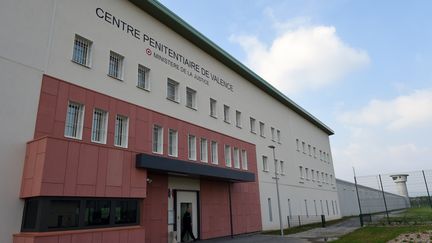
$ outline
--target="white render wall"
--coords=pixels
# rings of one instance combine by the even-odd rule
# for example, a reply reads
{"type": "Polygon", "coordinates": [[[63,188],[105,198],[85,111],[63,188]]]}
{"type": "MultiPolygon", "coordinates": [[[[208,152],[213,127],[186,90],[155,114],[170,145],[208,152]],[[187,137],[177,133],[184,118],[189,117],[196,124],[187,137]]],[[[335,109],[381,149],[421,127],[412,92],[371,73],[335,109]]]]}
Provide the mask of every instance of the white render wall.
{"type": "MultiPolygon", "coordinates": [[[[8,0],[0,10],[1,30],[0,56],[12,61],[12,68],[2,63],[0,67],[3,73],[7,69],[16,85],[21,82],[15,89],[10,89],[6,91],[20,108],[27,112],[19,113],[10,112],[8,118],[2,115],[1,119],[8,119],[4,124],[19,124],[11,121],[19,120],[23,123],[15,135],[18,140],[15,144],[19,151],[13,153],[12,159],[4,160],[6,152],[1,155],[0,166],[16,172],[8,174],[13,178],[15,187],[9,190],[16,195],[8,194],[13,202],[19,202],[18,195],[24,157],[25,143],[32,138],[39,95],[41,75],[44,73],[67,81],[198,125],[256,144],[257,158],[260,186],[263,229],[272,229],[278,226],[275,186],[272,178],[274,170],[272,151],[267,147],[273,143],[276,147],[276,158],[285,162],[285,175],[280,179],[281,203],[283,218],[287,216],[287,198],[292,200],[292,215],[304,215],[304,198],[309,201],[318,200],[338,201],[335,185],[328,184],[320,186],[315,182],[300,179],[299,166],[325,172],[334,176],[333,163],[328,164],[300,152],[296,151],[296,138],[331,154],[329,139],[327,134],[201,50],[126,0],[74,0],[47,0],[36,3],[20,0],[8,0]],[[153,57],[146,54],[145,49],[150,46],[97,17],[95,12],[98,6],[175,50],[233,84],[234,92],[229,91],[210,80],[210,85],[208,86],[172,68],[153,57]],[[75,33],[92,41],[91,68],[80,66],[71,61],[75,33]],[[110,49],[125,57],[123,82],[107,76],[110,49]],[[137,67],[139,63],[150,68],[151,92],[136,88],[137,67]],[[166,99],[166,85],[167,77],[174,79],[180,83],[180,103],[175,103],[166,99]],[[186,86],[197,90],[197,110],[188,109],[185,105],[186,86]],[[218,118],[209,117],[209,97],[217,100],[218,118]],[[270,126],[281,131],[281,145],[271,141],[270,126]],[[231,124],[223,122],[223,104],[231,106],[231,124]],[[242,129],[235,126],[235,110],[242,111],[242,129]],[[250,133],[249,116],[256,119],[257,134],[250,133]],[[273,222],[269,222],[267,198],[272,198],[273,222]],[[269,172],[264,172],[262,166],[262,155],[268,156],[269,172]],[[265,122],[265,139],[259,136],[259,121],[265,122]],[[22,65],[32,70],[24,82],[22,65]],[[21,31],[13,30],[18,25],[21,31]]],[[[11,234],[19,231],[22,203],[18,203],[19,209],[13,211],[10,206],[0,208],[0,219],[3,214],[20,215],[12,227],[3,230],[8,240],[11,234]]],[[[11,130],[9,126],[2,126],[1,135],[11,130]]],[[[329,217],[339,218],[339,213],[329,217]]],[[[219,163],[224,163],[223,158],[219,158],[219,163]]],[[[2,142],[6,143],[6,139],[2,136],[2,142]]],[[[312,203],[309,211],[314,211],[312,203]]],[[[223,145],[219,144],[219,149],[223,149],[223,145]]],[[[7,103],[1,102],[2,108],[7,103]]],[[[7,137],[7,144],[12,140],[7,137]]],[[[5,170],[1,169],[2,177],[5,170]]],[[[3,94],[0,99],[5,100],[3,94]]],[[[2,86],[4,77],[2,73],[2,86]]]]}

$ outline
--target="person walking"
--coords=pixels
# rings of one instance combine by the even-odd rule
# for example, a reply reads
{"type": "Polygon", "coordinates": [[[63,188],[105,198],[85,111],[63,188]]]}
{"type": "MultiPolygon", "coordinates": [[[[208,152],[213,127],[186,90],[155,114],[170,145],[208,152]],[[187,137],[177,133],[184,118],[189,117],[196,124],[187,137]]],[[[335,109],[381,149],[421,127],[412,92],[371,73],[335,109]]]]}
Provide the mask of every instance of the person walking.
{"type": "Polygon", "coordinates": [[[183,240],[185,235],[187,234],[194,240],[192,241],[197,241],[197,238],[193,235],[192,228],[192,224],[191,209],[189,206],[183,216],[182,221],[182,227],[181,238],[181,242],[185,242],[183,240]]]}

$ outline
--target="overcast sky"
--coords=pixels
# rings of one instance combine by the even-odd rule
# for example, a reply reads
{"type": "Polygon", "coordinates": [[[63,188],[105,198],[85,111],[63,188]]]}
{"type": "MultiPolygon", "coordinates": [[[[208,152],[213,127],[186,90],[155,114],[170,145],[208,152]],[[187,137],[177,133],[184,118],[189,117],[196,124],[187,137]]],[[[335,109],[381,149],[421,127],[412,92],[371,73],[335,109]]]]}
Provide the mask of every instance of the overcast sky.
{"type": "Polygon", "coordinates": [[[358,175],[432,169],[432,1],[405,1],[385,0],[381,1],[335,0],[288,0],[221,0],[217,1],[203,0],[161,0],[161,2],[191,25],[321,120],[335,131],[335,135],[331,136],[331,144],[336,176],[341,179],[352,180],[352,167],[355,167],[358,175]]]}

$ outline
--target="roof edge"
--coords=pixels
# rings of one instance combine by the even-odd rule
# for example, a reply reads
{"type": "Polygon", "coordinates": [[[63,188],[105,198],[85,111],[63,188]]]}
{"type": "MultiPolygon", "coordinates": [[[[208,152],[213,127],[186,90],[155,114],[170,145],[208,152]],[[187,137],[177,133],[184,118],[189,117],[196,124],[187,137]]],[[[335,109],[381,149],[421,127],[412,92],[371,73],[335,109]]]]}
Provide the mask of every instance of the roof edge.
{"type": "Polygon", "coordinates": [[[132,3],[183,37],[213,57],[268,94],[280,102],[285,105],[329,135],[333,135],[334,131],[314,116],[293,101],[262,78],[213,42],[159,2],[155,0],[128,0],[132,3]]]}

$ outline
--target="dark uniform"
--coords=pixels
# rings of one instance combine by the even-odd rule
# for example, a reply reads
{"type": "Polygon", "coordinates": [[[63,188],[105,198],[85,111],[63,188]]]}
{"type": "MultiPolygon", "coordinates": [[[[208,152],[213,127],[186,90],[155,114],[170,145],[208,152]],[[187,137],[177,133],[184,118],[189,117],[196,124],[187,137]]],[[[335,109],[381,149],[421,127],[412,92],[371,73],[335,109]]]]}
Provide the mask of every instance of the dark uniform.
{"type": "Polygon", "coordinates": [[[194,237],[192,230],[192,221],[191,214],[187,211],[186,211],[183,216],[182,221],[182,226],[181,241],[184,242],[183,239],[186,234],[190,234],[189,235],[194,241],[198,240],[194,237]]]}

